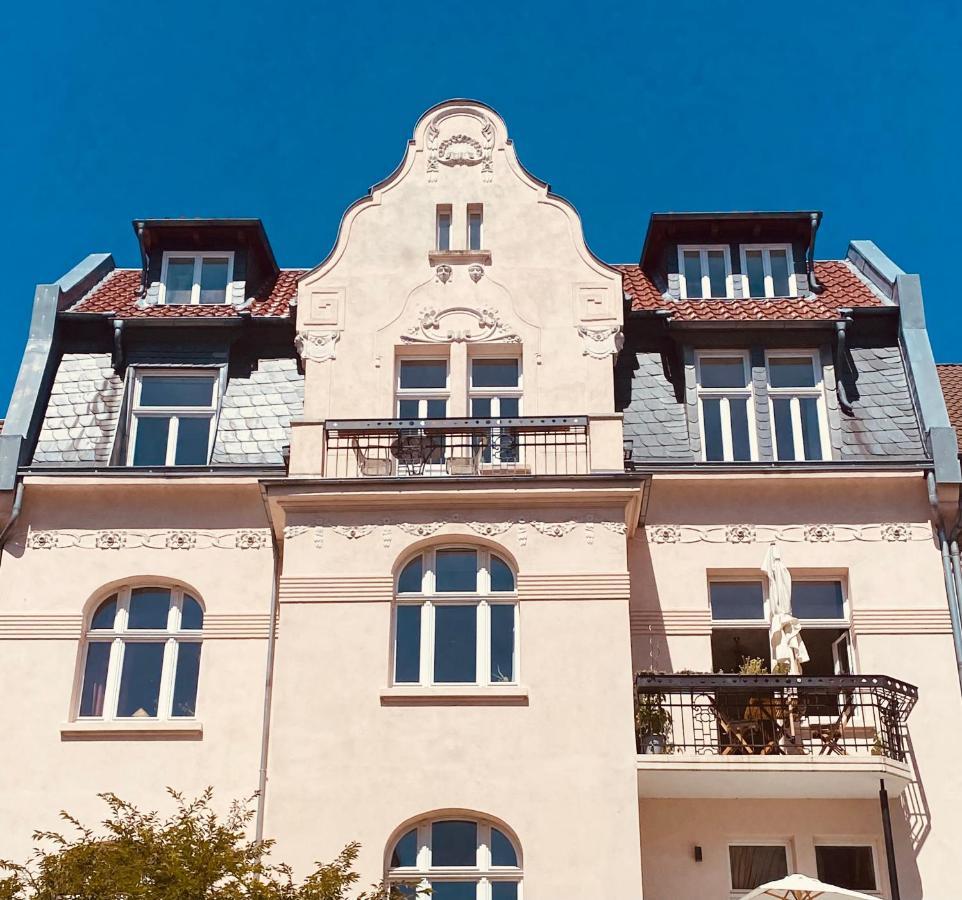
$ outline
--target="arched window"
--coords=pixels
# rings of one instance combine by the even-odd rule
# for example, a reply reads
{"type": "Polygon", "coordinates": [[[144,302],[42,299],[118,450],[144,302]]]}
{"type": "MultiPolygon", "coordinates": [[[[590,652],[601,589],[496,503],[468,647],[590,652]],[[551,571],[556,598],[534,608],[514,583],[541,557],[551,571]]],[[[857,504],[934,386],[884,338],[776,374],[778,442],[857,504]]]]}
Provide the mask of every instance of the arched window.
{"type": "Polygon", "coordinates": [[[394,684],[512,684],[518,680],[517,625],[518,614],[514,572],[504,560],[485,549],[470,547],[443,547],[426,551],[407,562],[398,575],[394,637],[394,684]]]}
{"type": "Polygon", "coordinates": [[[435,900],[520,900],[522,874],[520,853],[512,839],[498,826],[483,819],[440,818],[418,822],[396,840],[388,860],[388,880],[413,897],[435,900]]]}
{"type": "Polygon", "coordinates": [[[121,589],[101,602],[90,617],[85,640],[82,684],[77,709],[78,718],[116,719],[137,718],[169,719],[194,717],[202,641],[203,611],[199,602],[181,589],[158,586],[129,586],[121,589]]]}

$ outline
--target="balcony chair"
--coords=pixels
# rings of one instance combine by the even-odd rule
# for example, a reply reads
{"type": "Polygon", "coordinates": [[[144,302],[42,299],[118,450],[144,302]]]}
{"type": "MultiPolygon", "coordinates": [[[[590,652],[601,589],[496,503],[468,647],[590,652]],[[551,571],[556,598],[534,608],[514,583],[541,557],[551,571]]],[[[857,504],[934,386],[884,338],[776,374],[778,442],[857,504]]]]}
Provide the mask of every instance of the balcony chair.
{"type": "Polygon", "coordinates": [[[463,453],[455,455],[448,455],[446,459],[446,470],[449,475],[458,476],[475,475],[479,474],[481,458],[486,442],[485,438],[481,437],[473,442],[470,455],[462,452],[470,447],[457,448],[463,453]]]}
{"type": "Polygon", "coordinates": [[[391,459],[371,455],[361,448],[358,439],[353,438],[353,447],[358,463],[359,470],[363,476],[374,477],[381,477],[390,476],[393,472],[393,464],[391,459]]]}

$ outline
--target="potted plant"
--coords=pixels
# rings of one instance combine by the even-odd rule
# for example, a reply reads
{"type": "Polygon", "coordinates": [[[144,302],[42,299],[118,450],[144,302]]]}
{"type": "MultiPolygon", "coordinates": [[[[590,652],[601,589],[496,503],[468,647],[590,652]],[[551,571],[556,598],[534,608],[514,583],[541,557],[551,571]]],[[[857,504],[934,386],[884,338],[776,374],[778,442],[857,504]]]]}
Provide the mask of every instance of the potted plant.
{"type": "Polygon", "coordinates": [[[665,694],[661,692],[636,692],[635,715],[636,734],[638,739],[639,752],[643,754],[662,754],[668,752],[668,735],[671,729],[672,721],[670,712],[665,707],[665,694]]]}

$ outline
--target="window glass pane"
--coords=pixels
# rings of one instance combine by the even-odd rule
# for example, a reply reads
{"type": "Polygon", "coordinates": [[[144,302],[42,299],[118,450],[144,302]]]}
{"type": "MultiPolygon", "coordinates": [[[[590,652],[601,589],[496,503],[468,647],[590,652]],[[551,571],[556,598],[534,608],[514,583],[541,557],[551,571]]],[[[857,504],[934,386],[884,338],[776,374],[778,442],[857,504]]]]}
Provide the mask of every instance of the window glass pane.
{"type": "Polygon", "coordinates": [[[201,642],[180,642],[177,646],[177,656],[172,713],[173,717],[191,717],[195,715],[200,660],[202,646],[201,642]]]}
{"type": "Polygon", "coordinates": [[[513,846],[506,836],[496,828],[491,828],[491,861],[493,866],[518,866],[517,857],[513,846]]]}
{"type": "Polygon", "coordinates": [[[136,466],[166,465],[166,460],[168,434],[170,423],[170,417],[143,417],[137,416],[135,445],[132,464],[136,466]]]}
{"type": "Polygon", "coordinates": [[[419,401],[416,399],[399,399],[398,404],[398,417],[406,419],[415,419],[420,418],[419,411],[419,401]]]}
{"type": "Polygon", "coordinates": [[[421,605],[399,605],[396,610],[395,665],[395,675],[394,679],[396,683],[416,683],[420,681],[421,614],[421,605]]]}
{"type": "Polygon", "coordinates": [[[490,558],[491,591],[513,591],[515,587],[513,573],[506,563],[497,556],[492,555],[490,558]]]}
{"type": "Polygon", "coordinates": [[[419,556],[406,563],[399,576],[398,583],[398,593],[419,593],[422,591],[423,577],[423,557],[419,556]]]}
{"type": "Polygon", "coordinates": [[[451,214],[449,211],[439,211],[437,215],[437,246],[438,250],[446,251],[450,249],[450,236],[451,214]]]}
{"type": "Polygon", "coordinates": [[[111,629],[114,627],[116,614],[117,602],[117,596],[113,595],[102,603],[95,612],[91,620],[90,630],[111,629]]]}
{"type": "Polygon", "coordinates": [[[822,455],[820,427],[817,402],[816,398],[810,397],[806,398],[799,398],[800,415],[802,428],[802,437],[805,460],[822,460],[822,455]]]}
{"type": "Polygon", "coordinates": [[[478,881],[459,881],[434,881],[430,882],[431,891],[430,900],[476,900],[478,881]]]}
{"type": "Polygon", "coordinates": [[[434,681],[438,683],[474,683],[477,679],[476,658],[477,636],[477,609],[475,605],[466,606],[458,605],[454,606],[440,605],[435,607],[434,681]]]}
{"type": "Polygon", "coordinates": [[[168,625],[168,612],[170,605],[170,593],[168,589],[149,587],[132,589],[129,608],[127,628],[131,630],[148,629],[166,629],[168,625]]]}
{"type": "Polygon", "coordinates": [[[223,304],[226,300],[226,290],[228,278],[228,258],[205,258],[202,263],[201,273],[200,296],[199,300],[200,304],[223,304]]]}
{"type": "Polygon", "coordinates": [[[722,440],[721,411],[721,399],[702,399],[702,410],[705,439],[705,458],[709,461],[719,461],[724,459],[724,452],[722,440]]]}
{"type": "Polygon", "coordinates": [[[711,250],[707,252],[708,260],[710,287],[712,297],[727,297],[727,271],[724,252],[720,250],[711,250]]]}
{"type": "Polygon", "coordinates": [[[515,638],[514,632],[515,614],[515,606],[511,604],[494,604],[490,606],[491,630],[491,646],[490,650],[491,664],[490,679],[493,683],[514,681],[513,663],[515,638]]]}
{"type": "Polygon", "coordinates": [[[766,296],[762,251],[758,250],[746,250],[745,255],[746,267],[749,285],[749,297],[762,297],[766,296]]]}
{"type": "Polygon", "coordinates": [[[776,388],[807,387],[814,387],[816,383],[813,360],[810,356],[800,357],[773,357],[768,359],[769,379],[771,387],[776,388]]]}
{"type": "Polygon", "coordinates": [[[413,867],[417,865],[417,829],[412,829],[400,838],[395,845],[392,854],[390,865],[391,868],[405,867],[413,867]]]}
{"type": "Polygon", "coordinates": [[[488,418],[492,417],[492,398],[477,398],[472,398],[471,405],[471,414],[473,417],[488,418]]]}
{"type": "Polygon", "coordinates": [[[710,598],[712,618],[716,620],[764,619],[764,606],[762,582],[711,582],[710,587],[710,598]]]}
{"type": "Polygon", "coordinates": [[[164,650],[164,643],[132,643],[125,643],[117,713],[118,717],[157,717],[160,684],[164,650]]]}
{"type": "Polygon", "coordinates": [[[748,399],[730,398],[728,402],[732,436],[732,455],[734,460],[747,461],[751,459],[751,452],[749,436],[748,405],[748,399]]]}
{"type": "Polygon", "coordinates": [[[167,407],[211,407],[213,398],[214,378],[193,376],[142,376],[139,406],[146,407],[162,406],[167,407]]]}
{"type": "Polygon", "coordinates": [[[211,420],[205,417],[179,417],[175,456],[175,465],[205,465],[208,461],[208,448],[211,420]]]}
{"type": "Polygon", "coordinates": [[[517,387],[519,382],[519,359],[474,359],[472,363],[472,387],[517,387]]]}
{"type": "Polygon", "coordinates": [[[428,399],[426,405],[426,417],[429,419],[445,418],[447,413],[446,399],[428,399]]]}
{"type": "Polygon", "coordinates": [[[685,292],[687,297],[697,299],[702,297],[701,267],[699,251],[683,251],[683,272],[685,279],[685,292]]]}
{"type": "Polygon", "coordinates": [[[791,403],[790,399],[773,399],[774,421],[775,427],[776,451],[778,460],[787,461],[795,460],[794,435],[791,414],[791,403]]]}
{"type": "Polygon", "coordinates": [[[447,363],[443,360],[403,360],[400,364],[400,379],[399,384],[402,389],[438,388],[445,388],[447,383],[447,363]]]}
{"type": "Polygon", "coordinates": [[[475,550],[437,550],[436,555],[435,573],[436,581],[435,591],[442,592],[475,592],[477,588],[477,555],[475,550]]]}
{"type": "Polygon", "coordinates": [[[102,716],[111,644],[107,642],[93,642],[88,645],[84,671],[83,683],[79,711],[79,716],[102,716]]]}
{"type": "Polygon", "coordinates": [[[787,252],[783,249],[773,249],[769,251],[770,259],[770,265],[773,282],[774,297],[785,297],[790,295],[788,259],[787,252]]]}
{"type": "Polygon", "coordinates": [[[491,884],[491,894],[492,900],[517,900],[518,896],[518,882],[504,882],[498,881],[491,884]]]}
{"type": "Polygon", "coordinates": [[[816,619],[844,619],[844,601],[841,582],[835,581],[793,581],[791,601],[793,613],[797,618],[816,619]]]}
{"type": "Polygon", "coordinates": [[[504,397],[499,398],[500,418],[517,418],[520,414],[520,398],[516,397],[504,397]]]}
{"type": "Polygon", "coordinates": [[[201,607],[197,600],[186,594],[183,598],[181,617],[181,630],[201,630],[203,626],[203,612],[201,607]]]}
{"type": "Polygon", "coordinates": [[[173,259],[168,259],[166,277],[165,304],[171,305],[180,304],[190,304],[193,281],[194,262],[193,258],[185,259],[173,259]]]}
{"type": "Polygon", "coordinates": [[[440,821],[432,823],[431,828],[432,853],[431,862],[432,867],[453,866],[477,866],[477,823],[469,821],[440,821]]]}
{"type": "Polygon", "coordinates": [[[468,248],[472,250],[481,250],[481,244],[482,216],[480,212],[470,212],[468,216],[468,248]]]}
{"type": "Polygon", "coordinates": [[[871,846],[815,846],[818,879],[845,889],[863,891],[876,891],[877,887],[873,859],[873,852],[871,846]]]}
{"type": "Polygon", "coordinates": [[[699,368],[701,386],[707,388],[747,388],[747,373],[744,359],[740,356],[700,357],[699,368]]]}
{"type": "Polygon", "coordinates": [[[732,889],[737,890],[750,890],[768,882],[784,877],[788,874],[786,849],[782,846],[729,846],[732,883],[732,889]]]}

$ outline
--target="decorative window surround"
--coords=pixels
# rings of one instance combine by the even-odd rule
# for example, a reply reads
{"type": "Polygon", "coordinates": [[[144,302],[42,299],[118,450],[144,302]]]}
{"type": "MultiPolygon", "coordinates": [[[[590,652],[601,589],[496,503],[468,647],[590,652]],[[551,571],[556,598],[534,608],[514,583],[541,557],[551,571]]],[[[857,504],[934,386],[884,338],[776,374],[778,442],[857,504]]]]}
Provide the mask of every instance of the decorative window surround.
{"type": "MultiPolygon", "coordinates": [[[[229,305],[232,301],[233,291],[234,251],[218,252],[214,251],[194,252],[167,251],[163,254],[158,299],[159,305],[229,305]],[[223,288],[223,299],[207,300],[203,298],[204,285],[203,280],[205,262],[226,261],[226,277],[223,288]],[[174,302],[168,280],[174,277],[173,268],[178,262],[190,260],[193,265],[189,302],[174,302]]],[[[219,292],[220,278],[215,289],[219,292]]]]}

